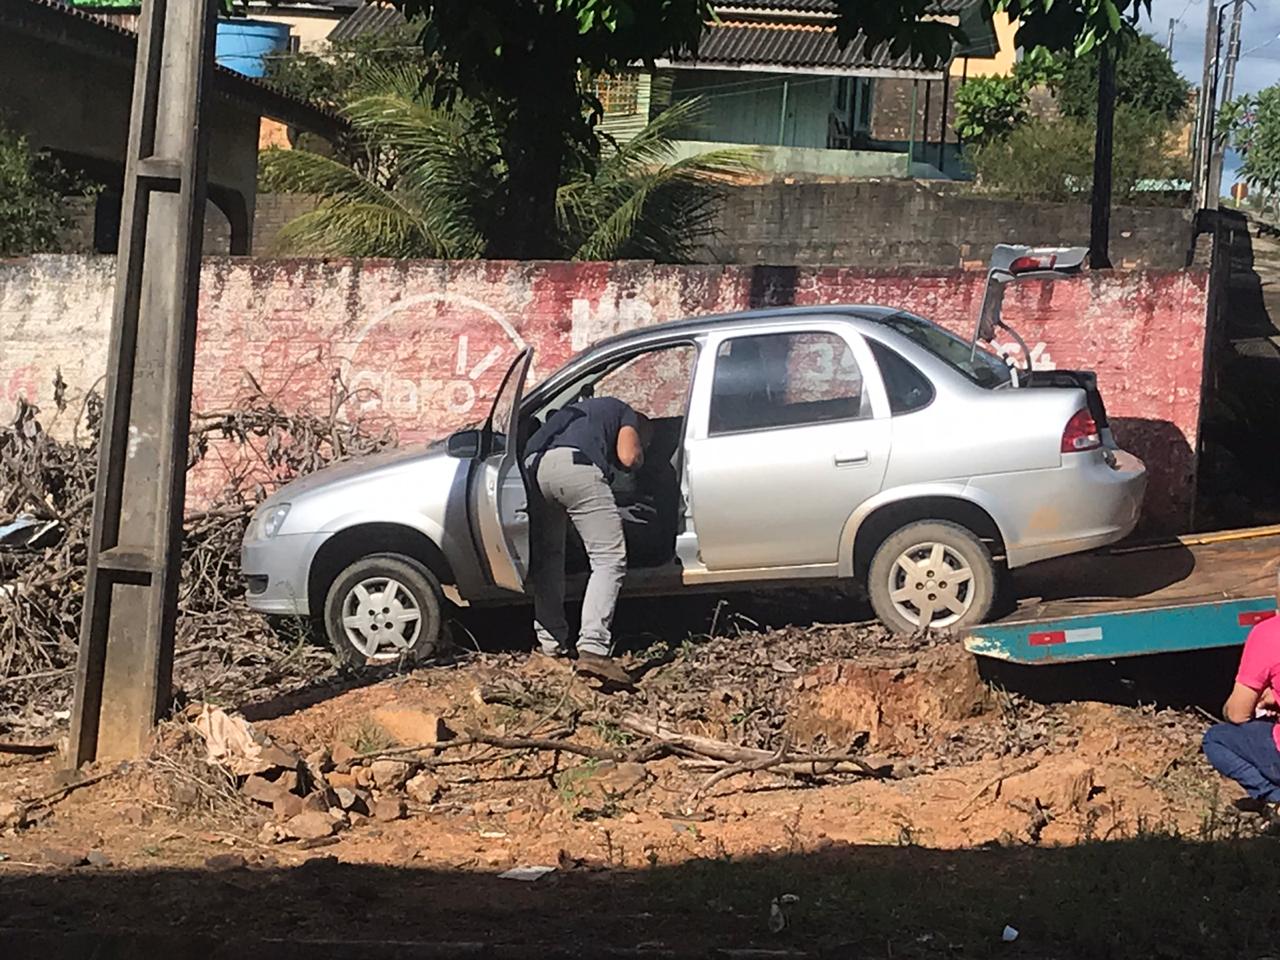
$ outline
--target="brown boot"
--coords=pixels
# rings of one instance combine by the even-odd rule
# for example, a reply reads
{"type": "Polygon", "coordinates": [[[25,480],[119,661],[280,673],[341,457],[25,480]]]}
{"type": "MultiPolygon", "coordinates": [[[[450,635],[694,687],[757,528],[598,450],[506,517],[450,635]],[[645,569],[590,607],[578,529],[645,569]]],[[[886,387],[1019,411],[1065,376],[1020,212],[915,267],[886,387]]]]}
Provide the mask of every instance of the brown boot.
{"type": "Polygon", "coordinates": [[[634,687],[634,681],[626,671],[610,657],[580,651],[576,660],[577,672],[600,679],[617,686],[629,688],[634,687]]]}

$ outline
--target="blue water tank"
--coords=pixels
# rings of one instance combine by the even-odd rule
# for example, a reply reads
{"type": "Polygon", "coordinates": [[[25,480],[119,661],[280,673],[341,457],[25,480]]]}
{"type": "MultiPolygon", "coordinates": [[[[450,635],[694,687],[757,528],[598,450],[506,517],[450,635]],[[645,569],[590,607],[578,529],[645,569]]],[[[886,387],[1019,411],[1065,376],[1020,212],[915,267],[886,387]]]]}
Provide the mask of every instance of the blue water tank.
{"type": "Polygon", "coordinates": [[[290,25],[250,19],[237,19],[218,20],[216,38],[216,61],[220,65],[251,77],[263,77],[266,73],[266,56],[284,52],[289,46],[290,25]]]}

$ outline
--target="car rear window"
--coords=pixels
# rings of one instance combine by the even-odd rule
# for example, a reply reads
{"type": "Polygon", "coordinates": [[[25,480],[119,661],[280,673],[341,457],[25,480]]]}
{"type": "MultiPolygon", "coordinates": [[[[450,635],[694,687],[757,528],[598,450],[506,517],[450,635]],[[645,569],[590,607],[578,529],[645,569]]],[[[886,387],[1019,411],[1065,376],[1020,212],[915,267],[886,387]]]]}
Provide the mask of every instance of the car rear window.
{"type": "Polygon", "coordinates": [[[977,348],[929,320],[902,311],[885,317],[878,322],[906,337],[944,362],[972,382],[985,388],[991,389],[1009,384],[1012,380],[1009,368],[999,357],[981,348],[977,348]]]}

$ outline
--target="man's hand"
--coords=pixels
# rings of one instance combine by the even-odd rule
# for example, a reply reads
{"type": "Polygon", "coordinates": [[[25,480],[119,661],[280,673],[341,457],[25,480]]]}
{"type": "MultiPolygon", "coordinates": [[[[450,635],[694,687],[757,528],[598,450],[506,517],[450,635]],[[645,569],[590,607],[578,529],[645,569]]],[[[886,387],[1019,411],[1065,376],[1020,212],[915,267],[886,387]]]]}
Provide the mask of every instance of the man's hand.
{"type": "Polygon", "coordinates": [[[659,514],[656,507],[646,502],[638,502],[624,507],[619,508],[619,514],[624,521],[640,525],[646,525],[659,514]]]}
{"type": "Polygon", "coordinates": [[[1237,724],[1245,723],[1255,718],[1255,710],[1266,695],[1263,691],[1256,690],[1237,681],[1230,696],[1224,706],[1223,711],[1224,718],[1229,722],[1237,724]]]}

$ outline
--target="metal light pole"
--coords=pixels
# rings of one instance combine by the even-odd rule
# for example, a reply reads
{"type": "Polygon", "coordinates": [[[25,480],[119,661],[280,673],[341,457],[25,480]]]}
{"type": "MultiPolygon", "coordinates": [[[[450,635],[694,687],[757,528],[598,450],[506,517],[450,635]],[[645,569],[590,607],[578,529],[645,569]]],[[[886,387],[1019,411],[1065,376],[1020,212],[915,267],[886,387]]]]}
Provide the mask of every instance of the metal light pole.
{"type": "Polygon", "coordinates": [[[203,108],[213,63],[218,0],[143,0],[139,28],[106,393],[78,661],[69,758],[73,767],[94,759],[115,760],[140,755],[170,694],[181,543],[206,176],[207,135],[203,108]]]}

